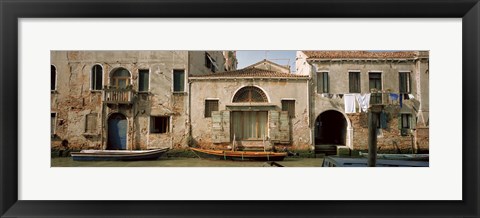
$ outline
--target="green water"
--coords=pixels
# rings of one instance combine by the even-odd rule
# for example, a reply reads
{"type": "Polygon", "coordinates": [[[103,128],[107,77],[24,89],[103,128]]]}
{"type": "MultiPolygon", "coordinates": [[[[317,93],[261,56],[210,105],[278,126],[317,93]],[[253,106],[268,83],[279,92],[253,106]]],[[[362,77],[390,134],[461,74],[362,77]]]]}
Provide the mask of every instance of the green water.
{"type": "MultiPolygon", "coordinates": [[[[60,157],[51,159],[51,166],[54,167],[264,167],[266,162],[236,161],[214,160],[209,160],[197,158],[167,157],[162,157],[157,160],[149,161],[73,161],[71,157],[60,157]]],[[[278,161],[276,162],[287,167],[320,167],[324,158],[287,158],[283,161],[278,161]]]]}

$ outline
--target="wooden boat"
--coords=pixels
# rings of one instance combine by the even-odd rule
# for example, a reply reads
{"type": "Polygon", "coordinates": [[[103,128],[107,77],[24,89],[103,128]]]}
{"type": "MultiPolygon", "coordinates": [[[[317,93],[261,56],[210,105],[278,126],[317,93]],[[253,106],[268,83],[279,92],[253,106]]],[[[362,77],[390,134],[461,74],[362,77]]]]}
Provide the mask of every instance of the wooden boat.
{"type": "Polygon", "coordinates": [[[200,157],[209,159],[228,160],[256,161],[281,161],[288,155],[287,152],[282,152],[250,151],[241,151],[219,150],[211,150],[196,148],[189,148],[193,151],[200,157]]]}
{"type": "Polygon", "coordinates": [[[149,160],[155,160],[165,153],[170,149],[168,148],[160,148],[162,149],[142,150],[131,150],[133,151],[125,150],[83,150],[79,152],[72,152],[71,155],[74,161],[126,161],[149,160]]]}

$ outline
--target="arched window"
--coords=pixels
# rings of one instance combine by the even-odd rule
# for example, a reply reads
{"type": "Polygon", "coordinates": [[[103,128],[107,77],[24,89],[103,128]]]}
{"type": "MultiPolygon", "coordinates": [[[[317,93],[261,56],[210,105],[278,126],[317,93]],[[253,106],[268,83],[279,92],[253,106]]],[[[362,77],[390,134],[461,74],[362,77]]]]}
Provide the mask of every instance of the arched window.
{"type": "Polygon", "coordinates": [[[268,99],[266,95],[260,88],[252,86],[248,86],[238,90],[233,99],[233,102],[268,102],[268,99]]]}
{"type": "Polygon", "coordinates": [[[52,91],[56,90],[56,82],[57,78],[55,77],[57,77],[56,73],[57,75],[56,67],[53,65],[51,65],[51,89],[52,91]]]}
{"type": "Polygon", "coordinates": [[[116,70],[115,71],[111,77],[110,85],[115,88],[120,89],[125,89],[129,84],[130,86],[130,72],[124,68],[120,68],[116,70]]]}
{"type": "Polygon", "coordinates": [[[91,90],[102,90],[103,70],[101,66],[97,64],[92,67],[91,74],[91,90]]]}

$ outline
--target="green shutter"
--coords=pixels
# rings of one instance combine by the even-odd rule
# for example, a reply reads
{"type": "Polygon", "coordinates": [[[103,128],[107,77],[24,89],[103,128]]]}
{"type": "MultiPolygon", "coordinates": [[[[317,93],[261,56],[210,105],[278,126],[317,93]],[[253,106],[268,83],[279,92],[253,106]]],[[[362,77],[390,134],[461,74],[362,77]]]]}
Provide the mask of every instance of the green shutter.
{"type": "Polygon", "coordinates": [[[411,114],[410,117],[410,129],[416,129],[416,118],[415,114],[411,114]]]}
{"type": "Polygon", "coordinates": [[[183,92],[184,90],[184,70],[174,70],[174,91],[177,92],[183,92]]]}
{"type": "Polygon", "coordinates": [[[399,114],[398,119],[398,129],[401,130],[402,128],[402,114],[399,114]]]}
{"type": "Polygon", "coordinates": [[[148,91],[149,87],[149,74],[148,70],[140,70],[139,75],[139,91],[148,91]]]}

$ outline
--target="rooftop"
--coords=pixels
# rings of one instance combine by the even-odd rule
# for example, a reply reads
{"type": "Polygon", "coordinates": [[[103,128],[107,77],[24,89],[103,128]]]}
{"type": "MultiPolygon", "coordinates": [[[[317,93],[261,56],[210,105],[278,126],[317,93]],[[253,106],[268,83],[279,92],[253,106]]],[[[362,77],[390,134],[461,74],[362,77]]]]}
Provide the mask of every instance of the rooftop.
{"type": "Polygon", "coordinates": [[[264,78],[308,78],[308,76],[304,75],[299,75],[288,73],[282,73],[280,72],[261,69],[255,68],[245,68],[240,70],[228,71],[224,72],[201,75],[190,76],[190,78],[207,77],[223,77],[228,78],[232,77],[243,78],[247,77],[264,78]]]}
{"type": "Polygon", "coordinates": [[[418,57],[418,52],[412,51],[381,51],[377,52],[373,51],[302,51],[310,59],[340,59],[344,58],[353,59],[387,59],[391,58],[400,59],[407,59],[414,58],[418,57]]]}

